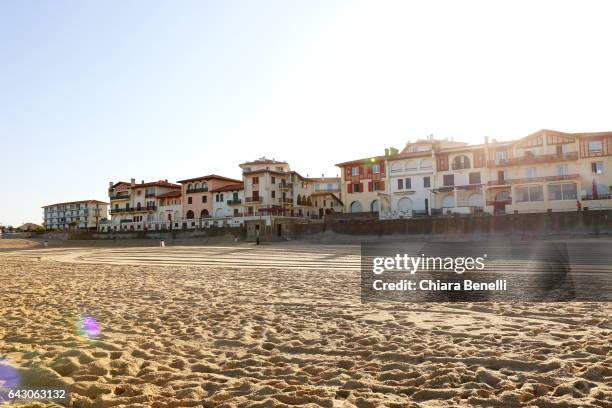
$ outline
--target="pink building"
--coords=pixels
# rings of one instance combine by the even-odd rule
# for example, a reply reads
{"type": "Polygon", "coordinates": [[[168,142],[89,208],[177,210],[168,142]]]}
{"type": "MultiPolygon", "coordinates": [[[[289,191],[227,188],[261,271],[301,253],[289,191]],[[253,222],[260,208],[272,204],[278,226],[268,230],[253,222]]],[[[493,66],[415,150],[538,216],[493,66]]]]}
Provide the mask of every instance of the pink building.
{"type": "Polygon", "coordinates": [[[213,216],[213,191],[225,186],[239,184],[243,181],[212,174],[210,175],[177,181],[182,185],[182,196],[183,218],[188,219],[192,219],[207,218],[213,216]]]}

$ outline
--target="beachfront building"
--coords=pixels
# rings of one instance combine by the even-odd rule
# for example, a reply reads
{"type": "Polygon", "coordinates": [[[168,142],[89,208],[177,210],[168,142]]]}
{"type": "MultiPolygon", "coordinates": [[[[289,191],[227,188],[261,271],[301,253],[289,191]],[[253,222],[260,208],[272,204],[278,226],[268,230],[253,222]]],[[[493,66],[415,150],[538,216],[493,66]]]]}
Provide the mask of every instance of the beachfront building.
{"type": "Polygon", "coordinates": [[[244,185],[241,181],[237,183],[230,184],[211,190],[213,200],[212,204],[213,212],[213,216],[217,218],[238,217],[242,216],[242,207],[244,199],[244,185]]]}
{"type": "Polygon", "coordinates": [[[382,201],[390,203],[388,207],[383,207],[381,211],[381,218],[402,218],[430,214],[434,182],[434,165],[435,159],[434,150],[441,142],[429,137],[425,139],[421,139],[414,142],[409,142],[401,152],[396,154],[396,149],[386,149],[386,166],[389,173],[388,177],[389,181],[387,191],[379,193],[388,199],[382,201]]]}
{"type": "Polygon", "coordinates": [[[323,218],[327,215],[332,213],[343,212],[343,207],[344,205],[341,199],[341,177],[325,177],[323,176],[319,178],[308,178],[314,190],[310,193],[311,201],[314,213],[317,218],[323,218]]]}
{"type": "Polygon", "coordinates": [[[357,213],[361,214],[366,213],[378,213],[382,205],[384,209],[388,209],[390,205],[386,188],[387,185],[386,156],[375,156],[367,158],[340,163],[335,165],[341,168],[341,193],[344,213],[357,213]]]}
{"type": "Polygon", "coordinates": [[[245,215],[250,215],[271,214],[282,215],[287,213],[290,197],[291,170],[287,162],[262,157],[256,160],[240,164],[243,178],[244,198],[243,211],[245,215]]]}
{"type": "Polygon", "coordinates": [[[109,204],[105,202],[97,200],[83,200],[81,201],[75,201],[52,204],[43,206],[43,224],[46,230],[65,230],[77,228],[82,229],[92,229],[97,227],[100,222],[107,219],[108,215],[109,204]]]}
{"type": "Polygon", "coordinates": [[[487,180],[486,154],[484,145],[469,145],[459,142],[451,142],[453,146],[442,142],[435,151],[435,170],[432,193],[432,207],[431,214],[470,214],[482,212],[485,206],[485,188],[487,180]]]}
{"type": "Polygon", "coordinates": [[[213,217],[213,201],[215,197],[213,190],[230,185],[241,184],[240,180],[230,178],[213,174],[178,181],[182,187],[182,211],[183,223],[186,223],[188,228],[195,227],[201,227],[205,219],[213,217]]]}
{"type": "MultiPolygon", "coordinates": [[[[144,223],[152,223],[168,220],[168,215],[166,209],[160,209],[158,196],[162,196],[166,193],[180,191],[180,186],[176,184],[170,183],[166,180],[161,180],[153,182],[145,182],[144,180],[137,184],[133,177],[129,183],[121,181],[116,183],[110,182],[108,192],[111,205],[110,213],[111,217],[110,227],[115,230],[122,229],[136,230],[144,228],[144,223]]],[[[170,217],[174,218],[178,215],[173,210],[170,217]]],[[[166,197],[162,197],[165,204],[169,202],[166,197]]]]}
{"type": "Polygon", "coordinates": [[[165,227],[169,228],[169,224],[176,223],[182,219],[182,193],[180,189],[173,188],[171,191],[164,192],[156,195],[157,208],[156,211],[156,222],[163,223],[165,227]]]}
{"type": "Polygon", "coordinates": [[[573,134],[549,130],[542,130],[515,141],[507,142],[487,142],[489,178],[486,199],[487,211],[492,213],[558,211],[576,210],[577,201],[581,201],[582,206],[594,209],[612,206],[610,198],[610,187],[612,183],[612,132],[573,134]]]}

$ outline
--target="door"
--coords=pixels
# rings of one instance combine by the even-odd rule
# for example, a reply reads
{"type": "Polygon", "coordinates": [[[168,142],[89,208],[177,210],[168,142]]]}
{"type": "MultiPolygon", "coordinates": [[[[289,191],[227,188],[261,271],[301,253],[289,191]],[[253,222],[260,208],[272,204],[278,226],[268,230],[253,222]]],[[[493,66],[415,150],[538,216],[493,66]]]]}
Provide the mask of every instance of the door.
{"type": "Polygon", "coordinates": [[[280,237],[282,236],[282,224],[277,224],[277,236],[280,237]]]}

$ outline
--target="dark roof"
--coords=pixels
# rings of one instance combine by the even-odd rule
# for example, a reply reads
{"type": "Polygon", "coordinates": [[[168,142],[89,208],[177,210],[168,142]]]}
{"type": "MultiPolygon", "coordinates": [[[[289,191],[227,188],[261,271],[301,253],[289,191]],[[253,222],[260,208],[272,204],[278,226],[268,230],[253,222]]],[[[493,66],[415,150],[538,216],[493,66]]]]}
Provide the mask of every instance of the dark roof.
{"type": "Polygon", "coordinates": [[[241,183],[231,184],[211,190],[211,192],[222,192],[227,191],[240,190],[244,188],[244,183],[240,182],[241,183]]]}
{"type": "Polygon", "coordinates": [[[179,183],[184,183],[202,180],[216,179],[226,181],[230,181],[235,183],[239,183],[242,181],[214,174],[198,177],[182,180],[176,181],[179,183]]]}

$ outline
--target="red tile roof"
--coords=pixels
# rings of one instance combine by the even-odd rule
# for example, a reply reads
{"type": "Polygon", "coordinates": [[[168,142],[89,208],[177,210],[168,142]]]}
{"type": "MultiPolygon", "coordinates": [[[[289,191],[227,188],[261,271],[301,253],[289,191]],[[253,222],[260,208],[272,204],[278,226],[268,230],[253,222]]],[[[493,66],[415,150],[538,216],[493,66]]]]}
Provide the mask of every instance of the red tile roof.
{"type": "Polygon", "coordinates": [[[242,190],[244,187],[244,183],[240,182],[241,183],[232,184],[228,185],[218,188],[210,191],[212,192],[220,192],[238,190],[242,190]]]}
{"type": "Polygon", "coordinates": [[[214,179],[226,181],[230,181],[235,183],[239,183],[242,181],[214,174],[204,176],[198,177],[182,180],[177,181],[177,182],[182,184],[184,183],[196,181],[214,179]]]}
{"type": "Polygon", "coordinates": [[[173,191],[167,192],[162,194],[156,195],[156,198],[161,198],[176,197],[180,197],[182,193],[181,192],[180,190],[175,190],[173,191]]]}

